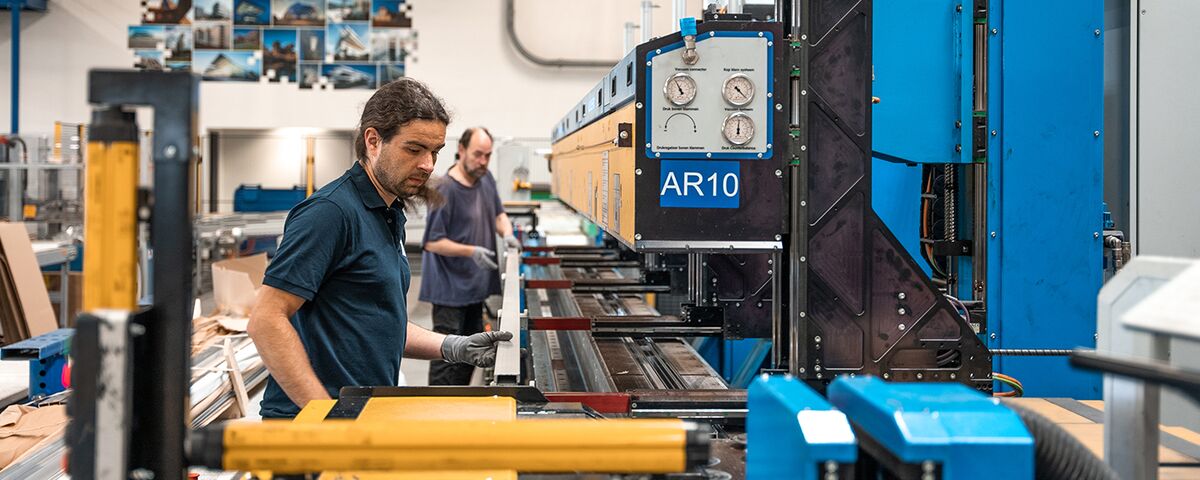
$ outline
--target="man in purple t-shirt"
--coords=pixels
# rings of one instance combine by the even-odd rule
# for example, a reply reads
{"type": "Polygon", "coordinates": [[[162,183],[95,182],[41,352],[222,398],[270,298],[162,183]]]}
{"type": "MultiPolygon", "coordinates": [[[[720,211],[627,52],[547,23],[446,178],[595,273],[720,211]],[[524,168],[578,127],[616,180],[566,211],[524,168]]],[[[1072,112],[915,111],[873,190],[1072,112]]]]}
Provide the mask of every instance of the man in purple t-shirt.
{"type": "MultiPolygon", "coordinates": [[[[503,237],[507,247],[519,248],[520,244],[513,234],[512,225],[501,204],[494,179],[487,169],[493,150],[492,136],[485,128],[476,127],[465,130],[458,141],[457,161],[435,186],[446,201],[442,206],[429,211],[423,242],[422,281],[419,299],[433,304],[432,316],[435,331],[444,334],[468,335],[483,331],[482,314],[484,301],[488,296],[501,293],[495,253],[497,233],[503,237]]],[[[466,364],[453,364],[443,361],[433,361],[430,366],[429,385],[469,385],[474,366],[466,364]]]]}

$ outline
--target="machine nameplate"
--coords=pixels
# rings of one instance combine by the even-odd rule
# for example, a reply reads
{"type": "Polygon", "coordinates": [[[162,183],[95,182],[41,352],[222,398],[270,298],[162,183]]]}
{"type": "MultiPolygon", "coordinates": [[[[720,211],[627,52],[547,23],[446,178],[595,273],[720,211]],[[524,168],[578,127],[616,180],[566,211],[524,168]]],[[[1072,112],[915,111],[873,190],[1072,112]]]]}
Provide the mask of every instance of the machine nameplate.
{"type": "Polygon", "coordinates": [[[740,163],[736,161],[689,161],[663,160],[661,164],[659,189],[660,207],[691,208],[721,208],[734,209],[739,208],[741,187],[740,172],[740,163]]]}

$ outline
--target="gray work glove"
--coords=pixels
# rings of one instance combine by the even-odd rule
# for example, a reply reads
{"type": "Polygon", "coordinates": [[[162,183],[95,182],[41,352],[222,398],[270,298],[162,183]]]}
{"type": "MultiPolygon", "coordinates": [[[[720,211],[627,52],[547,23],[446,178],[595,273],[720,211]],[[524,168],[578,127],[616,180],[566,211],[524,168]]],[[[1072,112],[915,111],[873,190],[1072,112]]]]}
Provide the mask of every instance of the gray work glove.
{"type": "Polygon", "coordinates": [[[482,368],[494,367],[497,353],[497,343],[503,341],[510,341],[513,337],[512,333],[501,331],[475,333],[469,336],[451,335],[446,336],[441,346],[442,357],[448,362],[469,364],[482,368]]]}
{"type": "Polygon", "coordinates": [[[506,247],[519,250],[521,249],[521,242],[512,234],[504,236],[504,240],[506,247]]]}
{"type": "Polygon", "coordinates": [[[493,251],[479,246],[475,246],[472,252],[471,257],[475,264],[480,267],[494,270],[498,269],[498,265],[493,259],[495,255],[493,251]]]}

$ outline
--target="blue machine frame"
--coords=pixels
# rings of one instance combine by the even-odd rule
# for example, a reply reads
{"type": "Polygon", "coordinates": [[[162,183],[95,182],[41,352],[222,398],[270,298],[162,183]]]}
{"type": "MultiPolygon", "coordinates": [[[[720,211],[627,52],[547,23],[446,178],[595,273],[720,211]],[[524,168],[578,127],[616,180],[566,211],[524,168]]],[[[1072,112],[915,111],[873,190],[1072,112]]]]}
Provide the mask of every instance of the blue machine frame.
{"type": "MultiPolygon", "coordinates": [[[[1103,3],[1085,0],[992,0],[987,3],[987,156],[987,192],[986,267],[987,345],[993,349],[1095,347],[1096,297],[1103,280],[1102,232],[1103,146],[1103,3]]],[[[882,100],[873,113],[877,174],[873,188],[875,209],[915,257],[920,259],[916,225],[921,169],[900,164],[980,163],[972,155],[974,18],[973,2],[941,0],[876,2],[874,20],[875,95],[882,100]]],[[[994,369],[1021,379],[1028,395],[1099,398],[1101,377],[1070,368],[1064,357],[994,357],[994,369]]],[[[973,292],[971,262],[965,259],[958,262],[959,292],[973,292]]],[[[959,218],[969,218],[970,209],[960,209],[959,218]]],[[[962,232],[973,228],[960,222],[962,232]]]]}
{"type": "Polygon", "coordinates": [[[66,387],[62,381],[62,374],[66,365],[74,330],[70,328],[62,328],[54,331],[0,348],[0,360],[15,361],[27,361],[29,368],[29,399],[36,399],[64,391],[66,387]]]}

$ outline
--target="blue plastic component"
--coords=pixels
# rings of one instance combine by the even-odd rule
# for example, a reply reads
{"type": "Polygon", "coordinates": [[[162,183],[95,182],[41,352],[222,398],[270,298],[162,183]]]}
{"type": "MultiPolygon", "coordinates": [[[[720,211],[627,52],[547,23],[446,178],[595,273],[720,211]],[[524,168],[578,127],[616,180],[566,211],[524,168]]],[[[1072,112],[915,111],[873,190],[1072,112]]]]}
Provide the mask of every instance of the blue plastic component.
{"type": "Polygon", "coordinates": [[[0,348],[0,360],[18,361],[23,360],[28,361],[30,371],[29,378],[29,398],[34,399],[54,394],[65,390],[62,380],[62,372],[67,363],[70,341],[75,331],[69,328],[64,328],[0,348]]]}
{"type": "Polygon", "coordinates": [[[295,187],[291,189],[265,189],[258,185],[242,185],[237,188],[234,197],[234,212],[262,212],[287,211],[305,199],[305,189],[301,187],[295,187]]]}
{"type": "Polygon", "coordinates": [[[680,19],[680,31],[682,36],[696,36],[697,32],[696,24],[696,19],[693,17],[686,17],[680,19]]]}
{"type": "Polygon", "coordinates": [[[872,163],[872,205],[877,214],[892,231],[905,249],[928,276],[932,267],[921,257],[920,228],[920,200],[922,176],[922,169],[920,165],[914,165],[895,163],[875,158],[872,163]]]}
{"type": "Polygon", "coordinates": [[[764,374],[753,382],[748,391],[747,442],[746,479],[796,479],[800,480],[824,478],[824,466],[829,460],[839,464],[855,463],[857,456],[857,445],[854,434],[845,415],[835,409],[820,395],[804,383],[789,376],[769,376],[764,374]]]}
{"type": "Polygon", "coordinates": [[[931,461],[941,466],[942,480],[997,478],[1017,480],[1034,478],[1034,441],[1017,414],[997,401],[961,384],[923,383],[889,383],[874,377],[839,377],[828,387],[829,402],[847,415],[858,428],[860,437],[866,435],[903,462],[913,464],[931,461]],[[994,459],[998,461],[984,461],[980,459],[994,459]]]}

